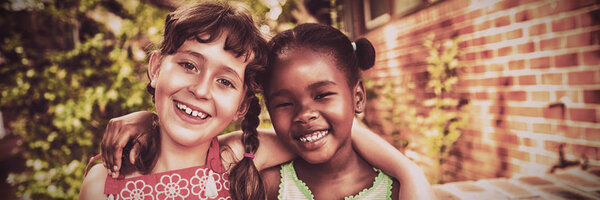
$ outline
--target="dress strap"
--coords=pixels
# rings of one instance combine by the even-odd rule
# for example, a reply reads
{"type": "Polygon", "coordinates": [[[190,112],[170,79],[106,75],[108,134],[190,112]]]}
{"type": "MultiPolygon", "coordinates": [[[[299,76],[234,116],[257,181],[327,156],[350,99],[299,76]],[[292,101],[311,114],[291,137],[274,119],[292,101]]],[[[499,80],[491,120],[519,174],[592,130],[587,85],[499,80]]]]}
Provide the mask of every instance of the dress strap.
{"type": "Polygon", "coordinates": [[[214,171],[218,173],[223,173],[227,171],[223,165],[222,160],[220,154],[220,145],[217,137],[214,137],[211,142],[210,146],[208,150],[207,159],[206,163],[207,167],[214,171]]]}
{"type": "Polygon", "coordinates": [[[87,165],[84,173],[84,177],[86,176],[89,170],[91,164],[95,161],[99,159],[102,155],[102,153],[96,155],[92,157],[91,157],[87,165]]]}

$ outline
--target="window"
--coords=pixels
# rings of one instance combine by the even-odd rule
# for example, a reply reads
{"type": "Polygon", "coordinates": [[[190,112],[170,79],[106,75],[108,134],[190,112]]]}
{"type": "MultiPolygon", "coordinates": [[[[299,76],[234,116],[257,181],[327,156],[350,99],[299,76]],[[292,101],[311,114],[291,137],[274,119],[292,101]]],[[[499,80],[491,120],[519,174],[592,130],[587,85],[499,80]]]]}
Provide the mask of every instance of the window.
{"type": "Polygon", "coordinates": [[[390,16],[387,9],[387,5],[388,5],[386,0],[365,0],[363,1],[364,5],[363,9],[364,7],[365,24],[367,29],[371,29],[383,24],[389,21],[390,17],[390,16]]]}

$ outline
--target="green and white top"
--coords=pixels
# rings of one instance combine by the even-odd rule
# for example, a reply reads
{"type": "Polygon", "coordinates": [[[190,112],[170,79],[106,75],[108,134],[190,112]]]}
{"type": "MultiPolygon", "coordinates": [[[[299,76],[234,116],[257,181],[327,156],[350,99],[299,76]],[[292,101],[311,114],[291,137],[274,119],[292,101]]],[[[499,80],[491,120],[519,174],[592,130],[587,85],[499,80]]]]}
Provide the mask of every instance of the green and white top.
{"type": "MultiPolygon", "coordinates": [[[[278,200],[314,200],[313,194],[303,181],[299,180],[296,174],[292,161],[287,164],[283,164],[280,171],[281,177],[281,182],[279,186],[279,191],[278,200]]],[[[371,188],[366,188],[357,195],[348,197],[345,197],[345,200],[378,199],[384,199],[391,200],[392,188],[393,181],[389,176],[385,174],[379,169],[373,168],[374,170],[378,174],[371,188]]]]}

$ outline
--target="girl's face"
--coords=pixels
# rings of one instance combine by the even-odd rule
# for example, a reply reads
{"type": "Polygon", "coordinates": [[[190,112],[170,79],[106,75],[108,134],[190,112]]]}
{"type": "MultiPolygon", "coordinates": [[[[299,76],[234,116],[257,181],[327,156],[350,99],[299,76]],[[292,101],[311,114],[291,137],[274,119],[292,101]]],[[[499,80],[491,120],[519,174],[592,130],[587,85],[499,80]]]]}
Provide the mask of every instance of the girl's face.
{"type": "Polygon", "coordinates": [[[153,54],[149,64],[149,72],[151,79],[151,85],[155,89],[155,104],[159,119],[161,133],[163,139],[172,141],[183,146],[190,146],[209,141],[226,127],[232,120],[236,120],[245,114],[246,107],[243,103],[245,91],[244,86],[244,75],[246,64],[242,57],[237,58],[230,52],[224,50],[225,38],[223,36],[210,43],[200,43],[195,40],[186,40],[174,54],[167,55],[153,54]]]}
{"type": "Polygon", "coordinates": [[[355,112],[359,112],[364,100],[364,90],[361,84],[357,84],[358,87],[350,88],[345,75],[335,64],[329,55],[323,55],[308,49],[303,48],[292,50],[280,56],[273,70],[269,87],[265,92],[267,101],[267,107],[277,134],[279,138],[305,160],[313,164],[322,163],[331,159],[340,147],[344,145],[350,145],[349,138],[355,112]]]}

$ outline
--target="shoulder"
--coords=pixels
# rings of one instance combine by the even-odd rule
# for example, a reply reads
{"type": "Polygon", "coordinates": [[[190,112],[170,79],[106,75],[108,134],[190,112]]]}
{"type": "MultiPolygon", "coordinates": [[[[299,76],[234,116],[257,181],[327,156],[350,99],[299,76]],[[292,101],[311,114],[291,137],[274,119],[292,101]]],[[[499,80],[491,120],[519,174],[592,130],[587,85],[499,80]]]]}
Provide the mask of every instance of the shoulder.
{"type": "Polygon", "coordinates": [[[280,176],[281,165],[265,169],[261,171],[260,172],[264,187],[265,187],[267,199],[277,199],[278,193],[279,195],[279,186],[281,182],[281,174],[280,176]]]}
{"type": "Polygon", "coordinates": [[[87,175],[84,179],[79,196],[79,199],[106,199],[106,196],[104,194],[104,189],[105,183],[108,173],[102,164],[95,164],[90,170],[87,175]]]}

